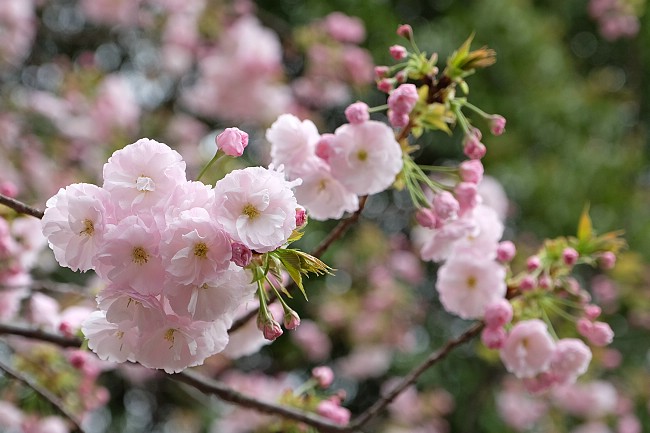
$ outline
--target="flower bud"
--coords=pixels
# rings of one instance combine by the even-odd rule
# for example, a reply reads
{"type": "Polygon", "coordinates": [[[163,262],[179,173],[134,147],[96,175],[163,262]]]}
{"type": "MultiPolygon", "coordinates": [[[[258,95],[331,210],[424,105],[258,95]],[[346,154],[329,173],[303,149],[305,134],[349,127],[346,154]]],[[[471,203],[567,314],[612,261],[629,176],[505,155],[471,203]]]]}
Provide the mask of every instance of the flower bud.
{"type": "Polygon", "coordinates": [[[241,267],[245,267],[249,265],[252,259],[252,251],[245,245],[241,243],[237,242],[233,242],[231,246],[232,248],[232,254],[231,261],[237,265],[241,267]]]}
{"type": "Polygon", "coordinates": [[[242,155],[245,147],[248,145],[248,135],[246,132],[242,131],[235,127],[231,128],[227,128],[215,138],[217,147],[223,151],[227,155],[237,157],[242,155]]]}
{"type": "Polygon", "coordinates": [[[472,159],[464,161],[460,164],[459,168],[459,172],[460,176],[463,181],[477,184],[480,183],[483,177],[484,169],[483,165],[479,159],[472,159]]]}
{"type": "Polygon", "coordinates": [[[375,66],[374,70],[375,76],[376,79],[380,79],[384,78],[389,74],[390,68],[387,66],[375,66]]]}
{"type": "Polygon", "coordinates": [[[510,302],[504,298],[502,298],[496,302],[489,304],[486,308],[484,315],[484,322],[488,328],[495,328],[502,327],[511,321],[513,317],[513,308],[510,302]]]}
{"type": "Polygon", "coordinates": [[[574,266],[577,261],[579,257],[579,253],[573,248],[572,247],[568,247],[563,250],[562,254],[562,258],[565,265],[570,266],[574,266]]]}
{"type": "Polygon", "coordinates": [[[297,328],[300,324],[301,320],[299,316],[296,312],[292,310],[289,310],[285,312],[284,317],[284,324],[285,328],[289,330],[293,330],[297,328]]]}
{"type": "Polygon", "coordinates": [[[387,102],[390,110],[403,114],[409,114],[415,106],[419,98],[416,86],[410,83],[402,84],[400,86],[390,93],[387,102]]]}
{"type": "Polygon", "coordinates": [[[300,228],[304,226],[307,222],[307,216],[306,212],[304,208],[297,208],[296,211],[296,218],[295,216],[296,222],[296,228],[300,228]]]}
{"type": "Polygon", "coordinates": [[[273,319],[269,317],[265,319],[258,317],[258,328],[262,331],[264,338],[270,341],[273,341],[283,334],[282,328],[278,322],[273,319]]]}
{"type": "Polygon", "coordinates": [[[438,218],[445,220],[456,217],[456,216],[460,209],[460,205],[456,199],[451,193],[447,191],[443,191],[434,197],[433,202],[434,210],[438,218]]]}
{"type": "Polygon", "coordinates": [[[505,131],[506,120],[503,116],[497,115],[493,115],[490,119],[490,130],[493,135],[498,136],[504,133],[505,131]]]}
{"type": "Polygon", "coordinates": [[[602,268],[606,270],[611,269],[615,266],[616,262],[616,256],[613,252],[607,251],[606,251],[599,256],[599,261],[602,268]]]}
{"type": "Polygon", "coordinates": [[[392,59],[394,59],[399,61],[407,57],[408,52],[407,52],[406,48],[400,45],[394,45],[389,48],[390,55],[394,58],[392,59]]]}
{"type": "Polygon", "coordinates": [[[528,291],[533,289],[537,286],[537,282],[535,278],[531,275],[525,275],[519,283],[519,287],[521,291],[528,291]]]}
{"type": "Polygon", "coordinates": [[[541,266],[541,261],[539,257],[535,255],[534,256],[530,256],[527,260],[526,264],[527,268],[528,271],[531,272],[537,269],[541,266]]]}
{"type": "Polygon", "coordinates": [[[411,26],[407,24],[401,24],[403,25],[399,25],[396,33],[400,36],[405,38],[409,40],[411,40],[413,36],[413,30],[411,26]]]}
{"type": "Polygon", "coordinates": [[[332,148],[331,143],[333,138],[335,137],[334,134],[324,133],[326,134],[322,134],[319,140],[316,144],[315,155],[327,162],[328,162],[332,154],[332,148]]]}
{"type": "Polygon", "coordinates": [[[312,377],[317,381],[319,386],[324,389],[328,388],[332,383],[334,379],[334,374],[331,368],[327,366],[319,366],[312,369],[312,377]]]}
{"type": "Polygon", "coordinates": [[[466,182],[462,182],[457,184],[454,190],[455,195],[458,202],[460,206],[460,215],[464,214],[468,211],[472,210],[478,203],[478,192],[477,185],[472,183],[466,182]]]}
{"type": "Polygon", "coordinates": [[[357,102],[349,105],[345,110],[345,115],[347,119],[350,124],[360,124],[364,122],[369,120],[370,117],[368,109],[368,105],[363,102],[357,102]]]}
{"type": "Polygon", "coordinates": [[[402,128],[408,125],[410,119],[408,114],[394,111],[389,109],[388,116],[390,124],[395,128],[402,128]]]}
{"type": "Polygon", "coordinates": [[[432,229],[437,227],[438,222],[437,217],[435,213],[432,209],[426,208],[421,208],[416,212],[415,217],[418,224],[424,227],[432,229]]]}
{"type": "Polygon", "coordinates": [[[329,400],[324,400],[319,403],[316,410],[319,415],[323,417],[328,419],[337,424],[344,425],[348,424],[351,414],[349,410],[340,406],[339,402],[332,399],[327,399],[329,400]]]}
{"type": "Polygon", "coordinates": [[[503,263],[508,263],[513,259],[516,254],[516,245],[511,241],[507,240],[499,243],[496,250],[497,260],[503,263]]]}
{"type": "Polygon", "coordinates": [[[466,137],[463,150],[464,154],[469,158],[475,160],[479,160],[485,156],[487,150],[484,144],[479,141],[480,139],[473,135],[466,137]]]}
{"type": "Polygon", "coordinates": [[[507,333],[503,327],[487,327],[482,330],[481,336],[481,341],[487,348],[492,349],[501,349],[503,346],[507,337],[507,333]]]}
{"type": "Polygon", "coordinates": [[[377,84],[377,88],[382,92],[386,93],[390,93],[393,89],[394,87],[393,80],[392,80],[388,78],[382,78],[377,84]]]}

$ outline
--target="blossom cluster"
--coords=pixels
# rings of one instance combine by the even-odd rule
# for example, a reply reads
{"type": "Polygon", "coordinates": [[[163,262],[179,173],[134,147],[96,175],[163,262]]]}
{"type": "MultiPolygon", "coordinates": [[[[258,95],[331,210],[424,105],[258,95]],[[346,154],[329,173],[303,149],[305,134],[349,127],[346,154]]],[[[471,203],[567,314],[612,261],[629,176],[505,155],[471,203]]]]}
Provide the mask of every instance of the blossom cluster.
{"type": "Polygon", "coordinates": [[[251,299],[255,290],[250,272],[242,267],[249,264],[253,251],[261,253],[273,250],[285,244],[295,228],[297,203],[291,188],[296,184],[285,181],[282,172],[260,167],[232,171],[212,187],[201,183],[186,180],[185,163],[179,154],[164,144],[148,139],[142,139],[115,152],[103,167],[103,187],[87,184],[73,184],[61,190],[49,200],[42,222],[42,229],[59,263],[74,270],[94,270],[108,284],[97,296],[99,310],[91,314],[81,327],[90,347],[102,359],[120,362],[136,361],[145,366],[173,372],[202,363],[205,358],[224,349],[228,341],[227,331],[239,306],[251,299]]]}
{"type": "Polygon", "coordinates": [[[337,128],[333,134],[320,134],[312,120],[302,120],[291,114],[282,114],[266,132],[266,138],[271,144],[271,157],[274,165],[283,165],[288,178],[292,180],[300,178],[303,183],[296,188],[296,196],[299,202],[309,213],[310,217],[317,220],[338,219],[346,212],[355,212],[359,206],[359,197],[380,192],[391,186],[402,167],[402,150],[400,144],[396,141],[393,130],[382,122],[370,120],[366,110],[366,116],[351,117],[350,122],[337,128]]]}

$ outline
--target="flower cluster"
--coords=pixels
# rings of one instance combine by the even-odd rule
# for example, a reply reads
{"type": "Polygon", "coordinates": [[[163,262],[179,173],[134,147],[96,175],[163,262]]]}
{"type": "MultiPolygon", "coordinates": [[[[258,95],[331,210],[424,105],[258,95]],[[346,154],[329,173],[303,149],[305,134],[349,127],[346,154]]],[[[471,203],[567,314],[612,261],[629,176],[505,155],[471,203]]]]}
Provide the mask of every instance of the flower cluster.
{"type": "Polygon", "coordinates": [[[237,308],[252,297],[255,290],[251,273],[241,267],[247,265],[253,252],[270,252],[286,243],[296,226],[296,200],[291,189],[296,184],[285,181],[282,173],[257,166],[230,172],[212,188],[200,182],[186,181],[184,162],[179,154],[164,144],[148,139],[142,139],[115,152],[104,166],[104,182],[102,187],[83,183],[70,185],[48,200],[41,226],[58,262],[74,270],[94,270],[108,285],[96,296],[100,310],[91,314],[82,327],[90,348],[103,359],[121,362],[128,360],[172,372],[202,363],[205,358],[224,349],[228,341],[227,332],[237,308]]]}
{"type": "Polygon", "coordinates": [[[395,139],[393,130],[382,122],[370,120],[368,116],[364,116],[353,110],[349,117],[350,123],[342,125],[332,134],[320,134],[312,121],[308,120],[303,121],[290,114],[282,114],[266,132],[266,138],[271,144],[272,163],[283,166],[288,179],[302,178],[302,184],[296,188],[296,196],[300,204],[306,208],[312,218],[320,220],[341,218],[345,212],[352,212],[358,209],[359,197],[380,192],[391,186],[402,167],[402,151],[400,145],[395,139]]]}

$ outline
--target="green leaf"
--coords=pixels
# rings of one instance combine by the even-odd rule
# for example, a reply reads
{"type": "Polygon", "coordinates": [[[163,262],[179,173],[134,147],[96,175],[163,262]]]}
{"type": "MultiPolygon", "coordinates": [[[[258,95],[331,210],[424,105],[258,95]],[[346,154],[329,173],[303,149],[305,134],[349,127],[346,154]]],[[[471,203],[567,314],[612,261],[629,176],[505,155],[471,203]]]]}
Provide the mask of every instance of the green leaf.
{"type": "Polygon", "coordinates": [[[579,222],[577,232],[577,237],[580,241],[584,241],[589,240],[593,237],[593,228],[591,219],[589,215],[589,204],[586,204],[584,208],[581,216],[579,222]]]}
{"type": "Polygon", "coordinates": [[[287,242],[290,243],[292,243],[300,239],[304,236],[304,232],[299,231],[297,230],[293,230],[287,242]]]}

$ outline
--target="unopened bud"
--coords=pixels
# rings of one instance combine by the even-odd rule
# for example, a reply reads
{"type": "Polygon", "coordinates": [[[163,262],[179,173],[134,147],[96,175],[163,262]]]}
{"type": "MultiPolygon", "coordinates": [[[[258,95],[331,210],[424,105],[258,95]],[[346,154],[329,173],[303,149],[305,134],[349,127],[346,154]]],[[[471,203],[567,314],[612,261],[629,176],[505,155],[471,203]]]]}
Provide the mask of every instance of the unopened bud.
{"type": "Polygon", "coordinates": [[[324,389],[329,387],[332,383],[334,379],[334,374],[331,368],[327,366],[319,366],[312,369],[312,377],[317,381],[319,386],[324,389]]]}
{"type": "Polygon", "coordinates": [[[413,30],[411,26],[407,24],[401,24],[403,25],[399,25],[396,33],[400,36],[405,38],[409,40],[413,37],[413,30]]]}
{"type": "Polygon", "coordinates": [[[237,242],[233,242],[231,248],[232,246],[232,254],[231,261],[237,265],[241,267],[245,267],[249,265],[252,259],[252,251],[245,245],[241,243],[237,242]]]}
{"type": "Polygon", "coordinates": [[[249,137],[247,133],[235,127],[231,128],[228,128],[218,135],[215,140],[217,147],[223,151],[227,155],[237,157],[242,155],[245,148],[248,144],[249,137]]]}
{"type": "Polygon", "coordinates": [[[289,330],[293,330],[297,328],[300,324],[301,320],[299,316],[296,312],[292,310],[289,310],[285,312],[284,317],[284,324],[285,328],[289,330]]]}

